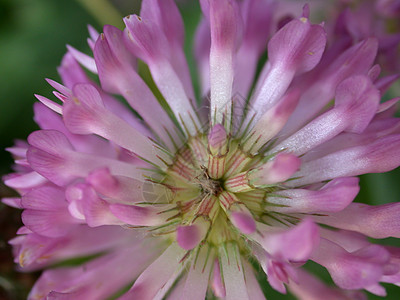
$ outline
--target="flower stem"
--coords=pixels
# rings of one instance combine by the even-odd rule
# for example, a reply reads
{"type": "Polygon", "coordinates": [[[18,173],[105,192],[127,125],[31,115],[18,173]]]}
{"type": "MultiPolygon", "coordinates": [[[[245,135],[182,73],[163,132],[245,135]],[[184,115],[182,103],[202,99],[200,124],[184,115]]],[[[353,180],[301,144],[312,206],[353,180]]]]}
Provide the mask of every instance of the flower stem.
{"type": "Polygon", "coordinates": [[[78,2],[97,20],[100,25],[110,24],[115,26],[119,28],[123,28],[122,17],[120,13],[109,1],[105,0],[75,0],[78,2]]]}

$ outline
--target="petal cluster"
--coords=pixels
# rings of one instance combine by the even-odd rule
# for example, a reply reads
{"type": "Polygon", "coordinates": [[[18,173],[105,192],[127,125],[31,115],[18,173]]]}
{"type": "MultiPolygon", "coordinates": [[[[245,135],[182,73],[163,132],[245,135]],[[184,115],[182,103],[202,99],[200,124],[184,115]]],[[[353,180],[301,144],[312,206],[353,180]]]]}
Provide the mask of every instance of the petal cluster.
{"type": "MultiPolygon", "coordinates": [[[[272,0],[200,0],[203,16],[195,36],[195,55],[198,65],[201,95],[195,94],[183,48],[185,27],[174,0],[144,0],[140,15],[126,16],[124,31],[107,24],[99,35],[91,26],[88,42],[93,53],[89,56],[70,46],[58,70],[62,83],[50,80],[57,101],[37,95],[39,102],[34,105],[35,119],[41,129],[7,150],[15,157],[15,172],[4,178],[6,184],[18,191],[21,197],[3,199],[4,203],[22,209],[23,226],[12,241],[16,262],[25,270],[45,269],[29,295],[29,299],[109,299],[203,299],[214,296],[225,299],[265,299],[253,267],[258,264],[272,288],[282,293],[291,292],[301,299],[318,299],[323,292],[330,300],[363,298],[363,290],[382,296],[386,293],[380,282],[400,284],[400,249],[371,242],[370,238],[400,237],[399,204],[395,203],[373,206],[353,202],[359,191],[359,174],[391,171],[400,165],[400,120],[393,115],[398,98],[381,103],[382,95],[396,78],[374,64],[376,57],[385,57],[387,48],[382,48],[382,38],[369,30],[361,31],[348,15],[366,13],[346,11],[338,17],[335,35],[329,36],[332,24],[312,24],[308,5],[295,17],[278,18],[280,6],[272,0]],[[328,271],[335,285],[328,286],[302,267],[309,261],[317,263],[328,271]],[[156,87],[150,87],[138,72],[138,58],[148,66],[156,87]],[[80,258],[82,265],[53,267],[72,258],[80,258]],[[268,57],[258,73],[257,68],[264,52],[268,57]],[[98,82],[93,81],[86,71],[98,76],[98,82]]],[[[397,1],[378,1],[379,12],[388,14],[387,6],[397,1]]],[[[397,45],[400,39],[391,36],[390,42],[397,45]]],[[[375,16],[368,16],[370,22],[377,22],[375,16]]]]}

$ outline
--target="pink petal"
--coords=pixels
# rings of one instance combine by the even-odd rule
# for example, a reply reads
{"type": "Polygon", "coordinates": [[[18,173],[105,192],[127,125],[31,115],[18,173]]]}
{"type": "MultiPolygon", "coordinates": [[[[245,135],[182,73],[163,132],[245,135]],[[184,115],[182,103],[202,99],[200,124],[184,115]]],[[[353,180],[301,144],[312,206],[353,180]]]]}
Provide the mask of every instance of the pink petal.
{"type": "Polygon", "coordinates": [[[109,209],[117,218],[126,223],[135,226],[154,226],[161,225],[166,223],[168,218],[173,216],[177,213],[175,211],[167,211],[175,206],[170,205],[150,206],[138,206],[118,204],[110,204],[109,209]]]}
{"type": "Polygon", "coordinates": [[[279,153],[273,160],[268,162],[261,167],[258,168],[249,172],[248,176],[250,184],[258,186],[275,184],[276,183],[283,182],[290,178],[299,168],[301,163],[300,159],[294,155],[287,153],[279,153]]]}
{"type": "Polygon", "coordinates": [[[239,229],[243,234],[250,234],[255,232],[256,230],[256,224],[252,216],[247,212],[237,211],[233,211],[230,215],[229,217],[233,225],[239,229]]]}
{"type": "Polygon", "coordinates": [[[67,207],[67,203],[64,196],[64,191],[54,186],[42,186],[44,187],[37,188],[29,192],[22,197],[22,207],[25,209],[41,210],[48,211],[61,211],[67,207]]]}
{"type": "Polygon", "coordinates": [[[127,102],[132,106],[163,140],[171,147],[171,142],[167,136],[168,132],[174,140],[179,140],[176,135],[176,129],[168,114],[164,111],[151,91],[132,67],[130,61],[129,57],[123,60],[126,55],[120,57],[111,49],[119,47],[122,34],[118,29],[111,27],[107,27],[108,33],[97,40],[94,52],[94,56],[99,70],[99,76],[102,88],[109,92],[113,92],[123,95],[127,102]],[[107,36],[114,37],[109,41],[107,36]]]}
{"type": "Polygon", "coordinates": [[[187,134],[194,135],[199,127],[201,127],[198,119],[195,113],[191,102],[188,98],[182,83],[169,61],[165,56],[164,51],[169,48],[166,44],[167,42],[164,35],[156,25],[147,20],[143,20],[136,16],[129,16],[123,19],[127,27],[124,36],[127,48],[144,60],[148,65],[154,80],[167,102],[170,106],[182,128],[187,128],[187,134]]]}
{"type": "Polygon", "coordinates": [[[277,261],[270,260],[268,264],[267,272],[266,272],[268,276],[268,281],[273,288],[279,292],[283,294],[287,294],[286,289],[284,283],[288,284],[289,280],[289,277],[286,271],[287,266],[285,266],[285,263],[275,262],[277,261]]]}
{"type": "Polygon", "coordinates": [[[325,48],[326,40],[326,34],[321,25],[311,25],[308,19],[303,17],[303,18],[293,20],[277,32],[271,39],[268,46],[269,59],[274,63],[282,63],[291,69],[295,69],[297,74],[311,70],[320,60],[325,48]]]}
{"type": "Polygon", "coordinates": [[[393,74],[379,79],[376,81],[376,85],[381,92],[381,94],[385,94],[388,89],[392,86],[392,84],[398,80],[400,76],[399,74],[393,74]]]}
{"type": "Polygon", "coordinates": [[[179,225],[176,230],[176,239],[179,246],[186,250],[190,250],[196,247],[205,237],[209,229],[210,225],[207,221],[201,219],[197,219],[192,225],[184,226],[179,225]]]}
{"type": "Polygon", "coordinates": [[[344,249],[349,252],[353,252],[370,245],[366,236],[357,232],[344,230],[330,229],[326,229],[320,226],[320,231],[321,237],[330,241],[338,245],[344,249]]]}
{"type": "Polygon", "coordinates": [[[57,103],[56,103],[49,99],[40,95],[35,94],[34,96],[42,103],[47,107],[49,108],[55,112],[59,114],[62,114],[62,106],[57,103]]]}
{"type": "Polygon", "coordinates": [[[32,168],[42,175],[58,185],[65,185],[78,177],[85,177],[93,170],[102,167],[108,167],[112,174],[140,178],[142,178],[143,171],[139,170],[133,165],[119,161],[84,153],[73,152],[71,145],[65,136],[60,132],[51,130],[40,130],[32,133],[27,139],[32,146],[27,153],[28,160],[32,168]]]}
{"type": "Polygon", "coordinates": [[[19,147],[16,145],[13,147],[9,147],[5,148],[6,151],[10,153],[15,157],[26,158],[26,154],[27,150],[28,147],[19,147]]]}
{"type": "Polygon", "coordinates": [[[73,147],[66,137],[61,133],[57,131],[53,130],[43,130],[34,132],[28,137],[28,141],[30,145],[39,149],[45,149],[48,153],[56,155],[60,153],[59,149],[64,149],[64,151],[74,151],[73,147]]]}
{"type": "Polygon", "coordinates": [[[184,41],[184,26],[182,18],[176,5],[173,1],[169,0],[162,1],[158,0],[152,0],[148,1],[143,1],[141,8],[141,16],[147,19],[155,21],[159,27],[163,30],[165,35],[170,42],[178,44],[182,46],[184,41]]]}
{"type": "Polygon", "coordinates": [[[301,178],[289,182],[287,186],[295,186],[304,185],[315,182],[319,182],[337,177],[341,177],[354,176],[366,173],[377,173],[389,171],[399,166],[400,162],[400,135],[388,135],[388,136],[377,139],[370,144],[348,148],[327,155],[323,157],[303,164],[300,171],[293,176],[301,178]]]}
{"type": "Polygon", "coordinates": [[[28,189],[36,187],[41,185],[47,182],[47,179],[42,176],[36,172],[30,172],[28,173],[19,175],[10,177],[11,178],[6,178],[4,181],[5,184],[10,187],[18,190],[21,189],[28,189]]]}
{"type": "Polygon", "coordinates": [[[91,39],[94,40],[96,40],[98,38],[99,34],[99,33],[93,26],[89,24],[87,27],[88,27],[88,31],[91,39]]]}
{"type": "Polygon", "coordinates": [[[279,233],[268,233],[261,242],[263,247],[269,254],[280,257],[290,261],[303,262],[309,259],[310,256],[319,243],[319,233],[318,226],[310,219],[305,219],[296,226],[286,231],[279,233]]]}
{"type": "Polygon", "coordinates": [[[286,258],[281,258],[283,257],[279,254],[272,256],[270,255],[263,249],[257,243],[253,245],[253,252],[260,265],[267,276],[268,281],[271,287],[283,294],[286,294],[286,289],[284,284],[289,283],[289,280],[297,281],[297,273],[295,269],[288,263],[286,258]]]}
{"type": "Polygon", "coordinates": [[[211,36],[210,61],[210,72],[211,96],[210,119],[217,124],[223,122],[224,117],[226,124],[230,124],[232,90],[234,71],[234,53],[237,42],[241,35],[241,19],[238,15],[238,6],[235,1],[223,0],[217,1],[213,0],[209,2],[209,9],[211,36]]]}
{"type": "MultiPolygon", "coordinates": [[[[243,146],[245,151],[250,151],[255,154],[255,153],[281,130],[286,123],[296,106],[298,102],[301,93],[297,90],[292,90],[287,93],[281,100],[263,114],[255,125],[251,132],[248,134],[249,138],[245,142],[243,146]]],[[[253,114],[253,110],[249,110],[249,114],[253,114]]]]}
{"type": "Polygon", "coordinates": [[[358,232],[374,238],[400,237],[400,223],[398,219],[398,216],[400,212],[400,203],[392,203],[374,206],[358,203],[352,203],[345,209],[339,212],[328,214],[327,216],[313,217],[317,222],[339,228],[358,232]]]}
{"type": "Polygon", "coordinates": [[[374,285],[369,286],[365,288],[367,291],[374,294],[382,297],[386,297],[387,295],[386,291],[384,287],[378,284],[374,284],[374,285]]]}
{"type": "Polygon", "coordinates": [[[249,299],[247,292],[243,269],[242,268],[241,256],[237,248],[234,244],[226,244],[226,252],[221,251],[220,260],[223,274],[223,278],[226,291],[226,295],[225,299],[229,300],[240,299],[244,300],[249,299]]]}
{"type": "Polygon", "coordinates": [[[326,34],[321,25],[311,25],[307,18],[300,19],[296,19],[287,24],[274,35],[269,42],[268,46],[269,64],[270,64],[263,80],[256,89],[256,93],[251,105],[254,111],[262,115],[268,108],[272,106],[283,96],[292,80],[295,75],[311,70],[320,60],[326,44],[326,34]]]}
{"type": "MultiPolygon", "coordinates": [[[[120,67],[129,67],[132,69],[137,69],[137,64],[136,57],[133,56],[127,49],[123,40],[123,32],[117,28],[113,26],[109,25],[105,25],[103,28],[105,38],[107,41],[111,51],[116,58],[125,65],[120,67]]],[[[100,40],[105,40],[102,36],[100,40]]]]}
{"type": "Polygon", "coordinates": [[[21,218],[25,226],[34,232],[47,237],[56,237],[63,236],[68,233],[75,224],[74,219],[67,210],[63,211],[56,211],[34,210],[29,209],[23,211],[21,218]]]}
{"type": "Polygon", "coordinates": [[[136,251],[140,253],[141,259],[137,261],[136,256],[126,249],[116,251],[91,261],[81,266],[66,268],[59,268],[45,271],[36,283],[29,295],[30,298],[48,295],[48,299],[98,299],[110,296],[129,283],[136,277],[149,262],[154,255],[154,251],[146,251],[137,247],[136,251]]]}
{"type": "Polygon", "coordinates": [[[367,296],[359,291],[345,291],[337,289],[332,288],[327,285],[312,275],[305,271],[299,269],[299,282],[290,282],[288,286],[291,292],[297,297],[301,300],[320,300],[322,294],[326,300],[349,299],[367,300],[367,296]]]}
{"type": "Polygon", "coordinates": [[[181,294],[182,295],[184,287],[185,287],[185,283],[187,276],[185,273],[181,278],[179,278],[177,282],[168,294],[165,299],[168,300],[173,300],[180,299],[181,294]]]}
{"type": "Polygon", "coordinates": [[[249,297],[249,299],[254,300],[264,300],[266,299],[258,281],[255,275],[256,270],[247,262],[243,260],[244,274],[246,281],[247,293],[249,297]]]}
{"type": "Polygon", "coordinates": [[[275,193],[282,197],[268,197],[267,202],[277,204],[280,206],[269,208],[275,211],[286,213],[312,213],[331,212],[341,211],[354,200],[359,191],[359,187],[358,185],[359,179],[352,177],[345,177],[343,178],[338,178],[331,181],[321,189],[316,191],[314,190],[298,189],[279,191],[275,193]]]}
{"type": "Polygon", "coordinates": [[[211,268],[213,264],[213,261],[209,259],[208,247],[202,247],[197,251],[200,251],[196,259],[194,259],[192,265],[188,271],[188,275],[183,288],[182,292],[177,299],[183,300],[187,299],[196,300],[201,300],[205,299],[208,286],[211,268]]]}
{"type": "Polygon", "coordinates": [[[109,204],[103,199],[99,197],[96,193],[89,185],[85,184],[78,184],[74,186],[81,190],[81,194],[82,210],[85,217],[86,222],[90,227],[94,227],[106,225],[122,225],[125,223],[117,218],[112,212],[109,204]]]}
{"type": "Polygon", "coordinates": [[[1,202],[8,206],[20,209],[22,208],[21,202],[21,198],[16,198],[6,197],[8,198],[3,198],[2,197],[1,202]]]}
{"type": "Polygon", "coordinates": [[[50,79],[46,79],[47,82],[55,89],[63,95],[67,97],[72,95],[72,90],[63,85],[55,81],[50,79]]]}
{"type": "Polygon", "coordinates": [[[285,149],[292,152],[296,155],[304,154],[317,146],[334,137],[344,130],[351,132],[360,133],[366,128],[378,109],[378,105],[380,98],[379,93],[367,76],[354,76],[345,80],[338,86],[335,99],[335,108],[334,108],[319,116],[297,132],[270,150],[269,153],[273,153],[281,149],[285,149]]]}
{"type": "Polygon", "coordinates": [[[86,74],[77,61],[71,53],[67,52],[62,59],[61,64],[57,69],[57,70],[60,75],[65,86],[72,89],[75,84],[80,83],[91,83],[86,74]]]}
{"type": "Polygon", "coordinates": [[[368,75],[374,83],[376,80],[379,76],[381,72],[381,67],[377,64],[373,66],[372,66],[370,70],[368,71],[368,75]]]}
{"type": "Polygon", "coordinates": [[[377,113],[380,113],[385,111],[391,108],[396,105],[400,101],[400,97],[396,97],[380,104],[377,113]]]}
{"type": "MultiPolygon", "coordinates": [[[[46,237],[30,232],[21,232],[21,234],[28,234],[25,236],[21,236],[9,243],[13,244],[16,260],[25,269],[33,269],[75,257],[81,257],[107,251],[116,247],[120,247],[135,240],[135,234],[119,227],[112,226],[107,226],[95,228],[90,228],[84,225],[80,225],[75,227],[64,236],[55,238],[46,237]]],[[[25,231],[29,231],[25,227],[25,231]]]]}
{"type": "Polygon", "coordinates": [[[313,260],[327,268],[336,284],[340,287],[346,289],[362,289],[377,283],[383,274],[383,267],[389,259],[389,254],[384,248],[377,245],[373,245],[360,249],[353,253],[349,253],[337,245],[322,238],[319,249],[313,254],[312,260],[313,260]]]}
{"type": "Polygon", "coordinates": [[[111,197],[115,202],[119,202],[127,204],[131,204],[137,202],[141,202],[145,200],[143,197],[143,181],[141,181],[131,178],[119,176],[113,176],[108,168],[101,168],[91,172],[86,179],[89,184],[93,186],[96,191],[108,197],[111,197]]]}
{"type": "Polygon", "coordinates": [[[224,283],[221,276],[221,268],[218,260],[217,258],[214,262],[213,273],[211,283],[211,287],[213,291],[213,292],[216,297],[225,298],[226,294],[224,283]]]}
{"type": "Polygon", "coordinates": [[[183,51],[184,33],[184,26],[182,18],[178,8],[174,1],[170,0],[151,0],[142,2],[141,11],[141,16],[146,19],[155,21],[159,28],[162,30],[168,41],[168,46],[170,47],[171,61],[173,67],[179,78],[184,86],[187,95],[192,101],[195,106],[195,98],[192,86],[190,74],[185,55],[183,51]]]}
{"type": "Polygon", "coordinates": [[[372,84],[368,77],[358,75],[360,76],[354,76],[349,78],[344,81],[337,87],[335,99],[335,107],[339,109],[345,109],[345,111],[353,115],[353,119],[351,120],[349,125],[345,130],[349,132],[359,133],[363,132],[373,118],[377,111],[380,99],[380,93],[372,84]]]}
{"type": "Polygon", "coordinates": [[[82,65],[87,69],[93,73],[97,74],[97,70],[95,62],[93,58],[83,53],[69,45],[67,45],[68,50],[75,59],[82,65]]]}
{"type": "Polygon", "coordinates": [[[244,96],[247,96],[255,75],[257,64],[259,57],[265,49],[267,44],[268,38],[272,30],[272,19],[276,4],[272,1],[265,1],[252,0],[242,2],[240,8],[244,21],[244,27],[243,40],[236,56],[235,72],[234,79],[234,91],[244,96]]]}
{"type": "Polygon", "coordinates": [[[136,56],[145,61],[152,61],[160,59],[166,55],[164,51],[165,49],[169,50],[168,41],[159,27],[151,19],[144,19],[136,15],[131,15],[124,18],[124,22],[126,26],[125,33],[125,42],[127,48],[136,56]]]}
{"type": "Polygon", "coordinates": [[[153,299],[157,293],[167,282],[170,277],[175,273],[180,273],[184,264],[180,261],[186,251],[176,244],[173,244],[167,248],[161,256],[156,259],[138,278],[131,289],[121,297],[121,300],[126,300],[131,299],[134,297],[138,299],[153,299]]]}
{"type": "Polygon", "coordinates": [[[100,155],[105,157],[116,158],[116,153],[115,146],[110,144],[110,142],[98,137],[90,135],[82,136],[84,135],[76,135],[67,130],[61,116],[55,113],[43,105],[39,103],[34,103],[34,117],[35,121],[42,129],[51,130],[55,130],[59,131],[65,135],[72,145],[77,151],[94,154],[100,155]]]}
{"type": "Polygon", "coordinates": [[[157,154],[157,150],[151,141],[123,120],[105,108],[101,98],[96,88],[89,84],[79,84],[74,86],[74,94],[77,98],[73,98],[66,102],[63,108],[63,112],[64,122],[67,128],[72,132],[78,134],[89,134],[94,133],[112,141],[122,147],[127,149],[152,162],[158,162],[157,154]]]}
{"type": "Polygon", "coordinates": [[[305,81],[306,86],[300,101],[288,123],[283,130],[285,135],[293,133],[309,122],[314,116],[318,115],[327,103],[334,97],[336,89],[339,83],[351,76],[361,74],[366,74],[371,67],[374,61],[377,52],[378,44],[376,38],[369,38],[351,47],[340,55],[326,66],[321,66],[323,69],[311,78],[312,85],[309,88],[309,82],[305,81]]]}
{"type": "Polygon", "coordinates": [[[303,162],[305,163],[335,152],[357,146],[367,146],[371,144],[378,139],[382,137],[387,136],[391,134],[399,132],[400,124],[400,120],[396,118],[386,118],[382,119],[378,118],[373,120],[370,124],[362,134],[346,133],[342,133],[330,140],[322,144],[316,148],[311,152],[308,153],[303,156],[303,162]]]}
{"type": "Polygon", "coordinates": [[[99,77],[102,87],[106,92],[115,93],[120,93],[124,85],[125,81],[130,80],[124,76],[138,77],[131,63],[134,56],[123,53],[119,58],[118,53],[114,53],[113,49],[119,49],[122,38],[122,32],[118,29],[111,26],[104,27],[107,29],[108,34],[102,34],[96,42],[94,50],[94,56],[99,73],[99,77]],[[110,41],[106,38],[110,36],[110,41]]]}

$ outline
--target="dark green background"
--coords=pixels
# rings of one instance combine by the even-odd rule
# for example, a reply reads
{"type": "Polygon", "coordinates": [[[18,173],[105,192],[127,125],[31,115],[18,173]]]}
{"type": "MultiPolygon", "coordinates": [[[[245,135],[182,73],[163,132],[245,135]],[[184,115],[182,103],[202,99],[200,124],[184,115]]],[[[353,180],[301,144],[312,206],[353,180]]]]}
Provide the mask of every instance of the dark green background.
{"type": "MultiPolygon", "coordinates": [[[[56,68],[65,52],[67,43],[77,48],[88,52],[88,47],[86,43],[87,33],[87,24],[92,24],[96,29],[101,30],[99,22],[77,1],[69,0],[0,0],[0,176],[9,172],[12,161],[11,156],[2,149],[12,146],[14,139],[26,139],[30,132],[38,128],[33,121],[32,105],[35,101],[34,92],[51,98],[52,88],[45,82],[43,78],[59,79],[56,72],[56,68]]],[[[14,266],[11,260],[10,247],[8,247],[6,241],[13,237],[20,223],[18,211],[0,204],[0,299],[23,299],[30,286],[34,281],[37,274],[20,274],[14,272],[14,266]]],[[[372,204],[379,204],[398,201],[400,196],[400,170],[396,170],[386,174],[362,176],[362,190],[357,200],[372,204]]],[[[187,48],[189,48],[194,29],[199,17],[197,7],[193,1],[180,1],[188,30],[187,35],[187,48]]],[[[122,15],[138,12],[139,1],[115,1],[122,15]]],[[[266,285],[268,299],[292,299],[291,297],[281,295],[272,290],[266,285]]],[[[400,299],[400,291],[398,287],[388,286],[389,299],[400,299]]],[[[1,184],[0,189],[1,197],[13,195],[12,191],[1,184]]],[[[389,240],[384,242],[400,244],[396,241],[389,240]]],[[[370,295],[369,299],[381,299],[370,295]]]]}

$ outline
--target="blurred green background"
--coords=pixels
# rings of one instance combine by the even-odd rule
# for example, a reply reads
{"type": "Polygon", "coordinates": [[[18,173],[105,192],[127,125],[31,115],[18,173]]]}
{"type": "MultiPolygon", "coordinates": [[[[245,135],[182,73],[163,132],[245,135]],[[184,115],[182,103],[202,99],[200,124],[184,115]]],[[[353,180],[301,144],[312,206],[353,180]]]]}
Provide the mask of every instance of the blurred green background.
{"type": "MultiPolygon", "coordinates": [[[[0,176],[9,173],[12,159],[3,149],[12,145],[15,139],[26,139],[30,132],[38,128],[33,121],[32,105],[35,101],[34,92],[51,98],[52,89],[43,78],[59,79],[55,70],[66,50],[65,44],[69,44],[88,53],[89,48],[86,43],[87,34],[87,24],[91,24],[100,32],[102,23],[110,23],[117,26],[122,24],[116,16],[139,12],[140,0],[116,0],[112,2],[118,12],[103,6],[103,0],[0,0],[0,176]]],[[[12,261],[11,250],[6,241],[11,239],[20,225],[20,212],[0,203],[0,299],[23,299],[36,278],[38,274],[23,274],[15,272],[15,267],[12,261]]],[[[357,201],[373,204],[379,204],[398,201],[400,196],[400,169],[386,174],[375,174],[362,176],[362,189],[357,201]]],[[[193,1],[179,1],[187,27],[187,45],[189,49],[195,26],[199,19],[199,11],[193,1]]],[[[278,294],[265,284],[266,293],[269,299],[294,299],[291,297],[278,294]]],[[[389,295],[388,299],[400,299],[400,288],[386,285],[389,295]]],[[[1,183],[0,188],[0,197],[15,195],[1,183]]],[[[398,241],[388,239],[385,243],[400,245],[398,241]]],[[[369,299],[381,299],[378,297],[369,295],[369,299]]]]}

